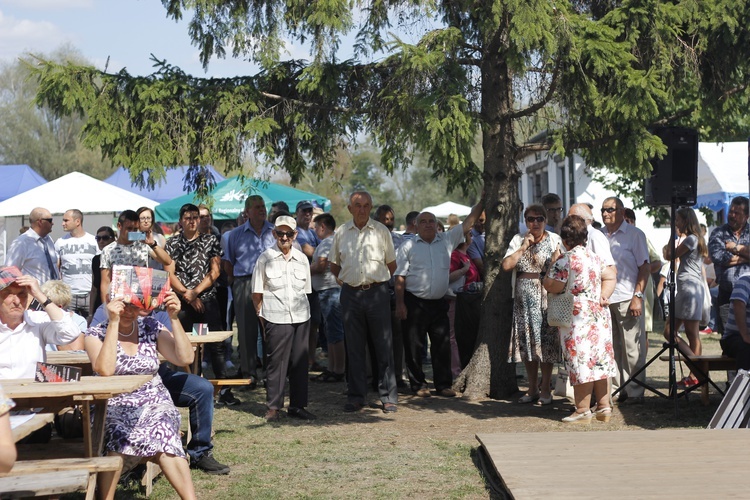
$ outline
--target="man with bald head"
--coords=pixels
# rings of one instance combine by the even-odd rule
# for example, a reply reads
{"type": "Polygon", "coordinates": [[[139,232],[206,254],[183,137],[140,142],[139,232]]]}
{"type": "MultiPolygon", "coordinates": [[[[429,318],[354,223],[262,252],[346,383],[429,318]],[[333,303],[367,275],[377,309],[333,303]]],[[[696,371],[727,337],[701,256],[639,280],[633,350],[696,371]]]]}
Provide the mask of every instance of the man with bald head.
{"type": "Polygon", "coordinates": [[[414,238],[404,242],[399,249],[397,256],[397,269],[395,273],[396,317],[401,320],[410,385],[417,396],[426,397],[430,395],[422,365],[422,354],[426,333],[430,339],[434,386],[437,394],[444,397],[452,397],[456,395],[452,388],[450,329],[448,314],[449,305],[444,298],[449,288],[449,273],[451,253],[464,239],[464,234],[469,232],[482,212],[482,202],[472,207],[471,212],[461,224],[446,232],[437,232],[437,219],[431,212],[421,212],[416,219],[417,232],[414,238]]]}
{"type": "Polygon", "coordinates": [[[38,207],[32,210],[29,217],[30,228],[12,242],[6,256],[5,265],[17,267],[24,275],[33,276],[41,285],[49,280],[59,278],[57,267],[58,255],[55,249],[54,243],[49,235],[52,231],[53,219],[50,211],[44,208],[38,207]]]}
{"type": "Polygon", "coordinates": [[[592,226],[594,219],[591,207],[584,203],[576,203],[571,206],[567,215],[577,215],[584,219],[587,225],[588,236],[586,248],[598,255],[602,260],[605,265],[612,266],[616,266],[610,249],[609,242],[602,232],[592,226]]]}

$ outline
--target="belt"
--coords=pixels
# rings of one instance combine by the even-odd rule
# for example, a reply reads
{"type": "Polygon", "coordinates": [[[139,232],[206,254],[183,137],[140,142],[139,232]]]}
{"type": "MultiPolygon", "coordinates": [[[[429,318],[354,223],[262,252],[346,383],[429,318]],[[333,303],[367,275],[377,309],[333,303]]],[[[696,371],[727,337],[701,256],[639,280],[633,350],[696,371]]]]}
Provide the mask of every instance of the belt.
{"type": "Polygon", "coordinates": [[[540,273],[524,272],[520,272],[522,273],[517,273],[516,279],[541,279],[541,277],[540,273]]]}
{"type": "Polygon", "coordinates": [[[353,286],[345,283],[346,286],[351,289],[357,291],[365,291],[375,287],[377,287],[387,283],[387,281],[383,282],[371,283],[358,286],[353,286]]]}

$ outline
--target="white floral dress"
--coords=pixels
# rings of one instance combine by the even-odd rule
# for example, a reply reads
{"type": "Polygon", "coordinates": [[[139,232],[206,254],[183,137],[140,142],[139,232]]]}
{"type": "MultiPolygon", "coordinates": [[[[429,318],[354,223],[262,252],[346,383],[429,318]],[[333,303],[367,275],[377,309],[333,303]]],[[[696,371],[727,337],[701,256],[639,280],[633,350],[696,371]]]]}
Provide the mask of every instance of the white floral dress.
{"type": "Polygon", "coordinates": [[[571,384],[576,385],[608,378],[616,375],[616,366],[614,358],[611,329],[611,316],[608,308],[600,306],[601,286],[601,273],[605,266],[599,257],[580,245],[562,255],[552,266],[549,272],[550,278],[566,283],[571,280],[570,291],[574,298],[573,314],[570,326],[559,328],[561,342],[565,364],[569,374],[571,384]]]}

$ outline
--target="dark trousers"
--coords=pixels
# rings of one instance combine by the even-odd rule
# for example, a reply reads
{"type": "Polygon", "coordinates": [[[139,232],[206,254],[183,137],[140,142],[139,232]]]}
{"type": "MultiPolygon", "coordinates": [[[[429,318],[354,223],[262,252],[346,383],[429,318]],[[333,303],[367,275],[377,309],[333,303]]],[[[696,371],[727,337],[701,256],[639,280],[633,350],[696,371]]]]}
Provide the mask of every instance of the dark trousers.
{"type": "Polygon", "coordinates": [[[308,403],[308,349],[310,320],[303,323],[289,324],[280,324],[265,322],[265,344],[267,352],[267,405],[269,409],[281,409],[284,405],[284,388],[287,375],[289,379],[290,400],[289,404],[290,408],[305,408],[308,403]]]}
{"type": "Polygon", "coordinates": [[[737,369],[750,370],[750,344],[746,343],[739,334],[726,338],[721,338],[720,343],[724,355],[735,358],[737,365],[737,369]]]}
{"type": "Polygon", "coordinates": [[[459,356],[462,370],[468,365],[473,355],[478,335],[481,301],[482,293],[458,293],[456,299],[456,307],[454,324],[456,341],[459,352],[459,356]]]}
{"type": "Polygon", "coordinates": [[[242,373],[244,377],[260,378],[257,369],[257,359],[258,355],[257,348],[259,321],[252,300],[251,276],[235,277],[233,285],[233,301],[238,331],[238,347],[242,373]]]}
{"type": "Polygon", "coordinates": [[[448,303],[443,299],[430,300],[420,298],[407,291],[404,298],[407,311],[407,319],[402,321],[402,331],[404,335],[405,357],[409,373],[409,379],[412,390],[417,390],[427,386],[425,375],[422,368],[423,351],[425,347],[425,334],[429,335],[434,384],[437,391],[452,387],[452,375],[450,367],[450,327],[448,315],[448,303]]]}
{"type": "MultiPolygon", "coordinates": [[[[197,311],[189,304],[181,299],[181,304],[182,308],[178,316],[184,330],[189,334],[192,330],[194,324],[204,323],[208,324],[209,331],[222,331],[220,313],[218,303],[215,297],[214,298],[203,300],[204,310],[202,313],[197,311]]],[[[210,357],[214,373],[217,379],[227,379],[223,343],[210,343],[205,345],[206,351],[210,357]]],[[[198,364],[200,372],[200,362],[198,364]]]]}
{"type": "Polygon", "coordinates": [[[356,290],[344,284],[340,299],[343,317],[347,357],[348,402],[356,404],[364,404],[367,391],[366,356],[367,337],[372,337],[372,345],[376,356],[378,371],[378,391],[382,403],[397,403],[398,399],[395,373],[393,369],[393,360],[390,306],[388,287],[384,285],[375,286],[367,290],[356,290]]]}
{"type": "Polygon", "coordinates": [[[212,451],[213,446],[211,438],[214,404],[213,386],[208,380],[196,375],[179,371],[170,370],[163,362],[159,369],[159,374],[176,407],[189,408],[189,419],[192,436],[187,446],[187,452],[194,461],[200,460],[206,452],[212,451]]]}

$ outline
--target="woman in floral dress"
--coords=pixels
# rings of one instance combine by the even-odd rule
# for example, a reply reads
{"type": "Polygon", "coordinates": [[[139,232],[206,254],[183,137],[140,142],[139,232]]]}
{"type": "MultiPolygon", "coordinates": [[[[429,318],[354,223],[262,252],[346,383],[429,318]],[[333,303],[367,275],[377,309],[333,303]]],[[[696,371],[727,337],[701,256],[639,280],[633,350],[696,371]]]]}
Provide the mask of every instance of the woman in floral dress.
{"type": "Polygon", "coordinates": [[[543,284],[549,293],[564,293],[569,284],[570,293],[574,296],[572,320],[570,326],[559,328],[565,363],[574,391],[576,411],[562,420],[567,423],[588,423],[596,415],[597,420],[608,422],[612,413],[609,401],[608,379],[616,374],[611,331],[611,321],[608,302],[616,283],[615,271],[609,266],[605,266],[598,256],[586,248],[588,233],[585,220],[576,215],[565,218],[561,228],[561,237],[567,252],[553,263],[543,284]],[[590,408],[592,389],[599,399],[594,414],[590,408]]]}
{"type": "Polygon", "coordinates": [[[0,472],[7,472],[11,470],[16,460],[17,454],[10,423],[10,411],[15,405],[12,399],[6,398],[0,386],[0,472]]]}
{"type": "MultiPolygon", "coordinates": [[[[112,300],[107,305],[108,321],[86,331],[85,346],[95,372],[100,376],[123,375],[154,375],[153,379],[135,391],[109,399],[105,424],[105,446],[109,455],[121,455],[125,458],[130,457],[155,458],[165,475],[182,499],[196,498],[188,464],[180,439],[180,415],[158,374],[159,362],[158,353],[177,366],[186,366],[193,361],[193,348],[176,316],[180,310],[179,300],[172,291],[165,302],[171,321],[172,333],[152,317],[141,317],[139,309],[120,300],[112,300]]],[[[98,474],[98,483],[101,498],[113,498],[118,478],[119,473],[98,474]]]]}
{"type": "Polygon", "coordinates": [[[547,292],[542,288],[541,280],[552,262],[560,255],[561,242],[558,235],[545,230],[546,212],[542,205],[531,205],[523,212],[528,229],[527,234],[518,234],[514,236],[502,262],[502,269],[507,272],[513,271],[514,296],[512,336],[509,355],[509,362],[524,362],[529,383],[529,391],[518,401],[522,403],[551,404],[552,398],[550,387],[551,376],[554,364],[560,361],[559,335],[556,327],[549,326],[546,319],[547,301],[547,292]],[[541,394],[538,382],[538,372],[541,366],[541,394]]]}

